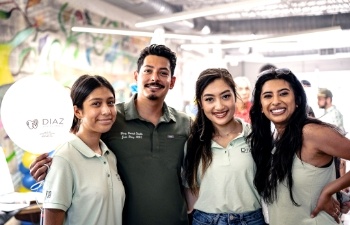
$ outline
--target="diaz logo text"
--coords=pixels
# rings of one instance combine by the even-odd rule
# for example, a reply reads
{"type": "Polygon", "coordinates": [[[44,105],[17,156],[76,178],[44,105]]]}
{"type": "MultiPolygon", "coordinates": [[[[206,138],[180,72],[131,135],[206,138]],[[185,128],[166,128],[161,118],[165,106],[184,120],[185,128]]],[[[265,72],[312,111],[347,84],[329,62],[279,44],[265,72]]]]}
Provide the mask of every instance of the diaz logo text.
{"type": "MultiPolygon", "coordinates": [[[[42,119],[41,124],[43,126],[59,126],[64,124],[64,118],[56,118],[58,119],[52,118],[48,118],[50,119],[42,119]]],[[[33,119],[35,120],[27,120],[26,124],[29,129],[37,129],[39,126],[39,120],[37,119],[33,119]]]]}

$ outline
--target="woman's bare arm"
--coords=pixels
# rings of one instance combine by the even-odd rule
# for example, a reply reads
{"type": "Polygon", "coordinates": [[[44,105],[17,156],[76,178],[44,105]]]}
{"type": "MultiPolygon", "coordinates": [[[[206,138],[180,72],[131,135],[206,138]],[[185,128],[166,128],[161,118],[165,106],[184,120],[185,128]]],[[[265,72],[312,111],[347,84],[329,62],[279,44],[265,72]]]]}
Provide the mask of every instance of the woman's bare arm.
{"type": "Polygon", "coordinates": [[[65,216],[65,212],[63,210],[57,209],[44,209],[44,225],[63,225],[65,216]]]}

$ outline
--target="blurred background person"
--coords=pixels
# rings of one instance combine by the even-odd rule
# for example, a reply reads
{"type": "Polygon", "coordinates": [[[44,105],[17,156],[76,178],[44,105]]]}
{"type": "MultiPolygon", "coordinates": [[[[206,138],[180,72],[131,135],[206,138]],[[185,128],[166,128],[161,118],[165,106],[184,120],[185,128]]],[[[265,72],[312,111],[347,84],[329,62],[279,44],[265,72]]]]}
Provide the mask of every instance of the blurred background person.
{"type": "MultiPolygon", "coordinates": [[[[315,118],[315,114],[312,108],[308,103],[307,105],[307,109],[306,111],[308,116],[311,117],[315,118]]],[[[301,83],[304,88],[305,92],[307,88],[311,88],[311,83],[307,80],[301,80],[301,83]]]]}
{"type": "MultiPolygon", "coordinates": [[[[317,118],[322,121],[333,125],[337,127],[343,134],[344,136],[346,133],[343,124],[343,116],[339,110],[332,104],[333,96],[332,92],[329,89],[325,88],[320,88],[318,92],[318,102],[319,108],[324,109],[324,113],[321,117],[317,118]]],[[[335,163],[338,170],[336,171],[337,177],[342,176],[346,173],[346,160],[342,159],[335,158],[335,163]]],[[[345,188],[344,191],[349,192],[349,188],[345,188]]]]}
{"type": "Polygon", "coordinates": [[[259,73],[263,72],[263,71],[271,69],[276,69],[277,67],[275,65],[268,63],[266,64],[265,64],[260,68],[259,73]]]}
{"type": "Polygon", "coordinates": [[[321,120],[321,121],[329,123],[334,125],[341,130],[344,134],[345,136],[345,130],[343,124],[343,116],[339,110],[332,104],[333,95],[331,91],[329,89],[325,88],[320,88],[318,94],[318,102],[319,108],[324,109],[324,113],[321,117],[317,118],[321,120]]]}
{"type": "Polygon", "coordinates": [[[246,77],[241,76],[233,78],[236,85],[236,90],[238,95],[237,98],[235,109],[234,117],[243,119],[245,122],[250,123],[249,111],[251,107],[252,103],[251,102],[251,84],[248,78],[246,77]]]}

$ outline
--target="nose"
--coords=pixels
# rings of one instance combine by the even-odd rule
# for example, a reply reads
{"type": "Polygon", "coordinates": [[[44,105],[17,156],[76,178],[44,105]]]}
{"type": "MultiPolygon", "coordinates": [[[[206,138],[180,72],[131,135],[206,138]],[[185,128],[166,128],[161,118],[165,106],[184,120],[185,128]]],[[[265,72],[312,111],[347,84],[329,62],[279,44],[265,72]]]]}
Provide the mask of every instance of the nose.
{"type": "Polygon", "coordinates": [[[223,105],[221,100],[218,100],[217,102],[216,100],[215,109],[220,110],[224,108],[224,103],[223,105]]]}
{"type": "Polygon", "coordinates": [[[110,106],[106,104],[103,105],[101,111],[102,109],[102,114],[105,115],[109,115],[111,112],[110,106]]]}
{"type": "Polygon", "coordinates": [[[151,75],[151,80],[153,81],[157,81],[159,77],[158,76],[157,72],[155,71],[153,71],[151,75]]]}
{"type": "Polygon", "coordinates": [[[280,102],[280,101],[278,96],[274,96],[272,100],[272,104],[274,105],[278,105],[280,102]]]}

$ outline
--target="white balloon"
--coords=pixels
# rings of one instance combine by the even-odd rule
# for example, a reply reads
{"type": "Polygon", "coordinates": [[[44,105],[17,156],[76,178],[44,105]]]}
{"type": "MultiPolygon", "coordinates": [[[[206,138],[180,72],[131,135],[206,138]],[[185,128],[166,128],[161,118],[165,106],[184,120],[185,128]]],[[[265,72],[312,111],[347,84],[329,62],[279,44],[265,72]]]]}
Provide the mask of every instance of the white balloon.
{"type": "Polygon", "coordinates": [[[40,154],[52,151],[60,144],[66,140],[72,123],[74,114],[72,101],[67,90],[53,78],[43,76],[33,75],[21,79],[14,83],[7,91],[4,96],[1,106],[1,118],[5,131],[14,143],[24,150],[36,154],[40,154]]]}

